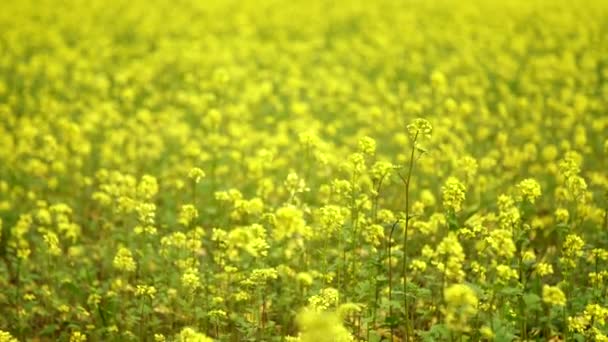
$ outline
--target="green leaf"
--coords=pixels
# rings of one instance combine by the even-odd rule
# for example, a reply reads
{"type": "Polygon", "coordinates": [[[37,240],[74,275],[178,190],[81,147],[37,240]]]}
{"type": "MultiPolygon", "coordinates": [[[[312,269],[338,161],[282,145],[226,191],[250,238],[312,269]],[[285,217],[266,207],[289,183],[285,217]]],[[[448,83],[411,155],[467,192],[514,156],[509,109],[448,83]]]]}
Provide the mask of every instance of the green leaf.
{"type": "Polygon", "coordinates": [[[378,342],[382,341],[383,337],[378,333],[375,331],[371,331],[369,335],[369,342],[378,342]]]}
{"type": "Polygon", "coordinates": [[[60,328],[58,324],[48,324],[50,325],[46,325],[40,332],[40,335],[44,336],[45,335],[51,335],[60,328]]]}
{"type": "Polygon", "coordinates": [[[400,318],[398,316],[392,315],[394,316],[387,316],[384,323],[386,327],[393,327],[393,328],[398,326],[400,322],[400,318]]]}
{"type": "Polygon", "coordinates": [[[459,223],[455,213],[454,213],[450,211],[446,217],[446,222],[447,220],[448,226],[450,231],[454,231],[458,229],[459,227],[459,223]]]}
{"type": "Polygon", "coordinates": [[[542,308],[541,302],[541,298],[537,295],[533,293],[527,293],[523,295],[523,299],[525,303],[528,310],[541,310],[542,308]]]}
{"type": "Polygon", "coordinates": [[[500,290],[500,294],[511,297],[519,296],[522,294],[522,290],[520,288],[514,287],[506,287],[500,290]]]}
{"type": "Polygon", "coordinates": [[[435,324],[426,332],[421,333],[424,342],[444,341],[449,339],[450,335],[449,329],[443,324],[435,324]]]}
{"type": "Polygon", "coordinates": [[[513,324],[500,318],[496,317],[493,321],[494,330],[495,336],[495,342],[510,342],[514,340],[516,335],[515,334],[515,330],[513,324]]]}

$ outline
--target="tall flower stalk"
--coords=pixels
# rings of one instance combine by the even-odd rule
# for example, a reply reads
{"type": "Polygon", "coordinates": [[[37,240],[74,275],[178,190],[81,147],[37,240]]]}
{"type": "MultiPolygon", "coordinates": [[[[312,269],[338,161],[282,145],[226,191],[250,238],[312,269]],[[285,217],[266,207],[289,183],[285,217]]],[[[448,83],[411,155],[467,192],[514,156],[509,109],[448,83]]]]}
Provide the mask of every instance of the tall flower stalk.
{"type": "Polygon", "coordinates": [[[403,284],[403,299],[405,323],[405,340],[408,341],[410,332],[410,323],[409,300],[407,291],[408,281],[407,271],[408,257],[408,248],[409,228],[412,216],[410,213],[410,188],[415,162],[425,151],[417,145],[420,138],[425,137],[429,137],[432,131],[432,127],[428,121],[424,119],[418,118],[407,126],[407,128],[411,141],[410,156],[407,169],[407,173],[404,175],[399,174],[405,188],[405,218],[404,225],[403,248],[402,270],[403,284]],[[419,154],[417,158],[416,155],[417,150],[419,154]]]}

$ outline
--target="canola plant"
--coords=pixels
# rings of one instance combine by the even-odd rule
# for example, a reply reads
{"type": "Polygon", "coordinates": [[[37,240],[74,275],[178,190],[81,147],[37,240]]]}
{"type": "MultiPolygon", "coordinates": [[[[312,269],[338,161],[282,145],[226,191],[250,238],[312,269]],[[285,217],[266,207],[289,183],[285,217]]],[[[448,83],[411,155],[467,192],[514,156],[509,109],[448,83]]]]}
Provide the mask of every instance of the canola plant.
{"type": "Polygon", "coordinates": [[[352,341],[608,341],[608,1],[520,0],[402,0],[293,0],[176,0],[4,1],[0,17],[0,342],[19,341],[276,341],[327,342],[352,341]]]}

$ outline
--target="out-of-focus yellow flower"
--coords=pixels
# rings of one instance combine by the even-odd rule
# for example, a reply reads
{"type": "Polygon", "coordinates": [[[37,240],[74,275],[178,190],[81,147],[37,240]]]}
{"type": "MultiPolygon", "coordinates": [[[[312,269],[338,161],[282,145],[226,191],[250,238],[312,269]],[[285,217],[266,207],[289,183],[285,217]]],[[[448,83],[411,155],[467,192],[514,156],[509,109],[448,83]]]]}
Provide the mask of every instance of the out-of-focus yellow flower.
{"type": "Polygon", "coordinates": [[[116,269],[127,272],[131,272],[135,271],[137,265],[134,259],[130,250],[124,247],[120,247],[115,256],[113,260],[113,264],[116,269]]]}
{"type": "Polygon", "coordinates": [[[474,291],[469,286],[462,284],[455,284],[445,289],[444,296],[446,305],[443,310],[448,328],[454,331],[465,332],[470,330],[469,320],[477,313],[478,299],[474,291]]]}
{"type": "Polygon", "coordinates": [[[86,335],[80,332],[76,331],[77,332],[72,332],[70,336],[70,342],[83,342],[87,341],[87,339],[86,335]]]}
{"type": "Polygon", "coordinates": [[[213,342],[213,340],[205,335],[205,334],[198,332],[195,329],[188,327],[182,329],[180,333],[176,336],[176,341],[181,342],[213,342]]]}
{"type": "Polygon", "coordinates": [[[304,310],[298,315],[297,320],[300,331],[299,341],[306,342],[347,342],[354,341],[354,338],[342,324],[337,314],[332,312],[320,312],[308,310],[304,310]]]}
{"type": "Polygon", "coordinates": [[[559,287],[555,286],[544,285],[542,291],[542,297],[544,302],[551,305],[558,306],[564,306],[566,303],[566,298],[564,293],[559,287]]]}

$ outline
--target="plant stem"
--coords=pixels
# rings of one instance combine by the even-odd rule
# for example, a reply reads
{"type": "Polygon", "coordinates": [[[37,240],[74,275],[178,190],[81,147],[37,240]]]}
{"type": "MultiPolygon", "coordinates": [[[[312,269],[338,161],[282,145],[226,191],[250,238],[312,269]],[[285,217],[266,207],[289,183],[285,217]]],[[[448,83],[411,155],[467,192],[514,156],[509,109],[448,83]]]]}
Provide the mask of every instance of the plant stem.
{"type": "MultiPolygon", "coordinates": [[[[400,220],[396,220],[393,224],[390,231],[389,235],[388,244],[388,283],[389,289],[388,293],[389,309],[389,315],[390,319],[392,320],[392,280],[393,276],[392,271],[392,239],[394,231],[399,221],[400,220]]],[[[393,342],[394,328],[392,321],[391,321],[390,324],[391,342],[393,342]]]]}
{"type": "Polygon", "coordinates": [[[405,318],[405,341],[409,341],[409,331],[410,327],[409,316],[409,300],[407,292],[408,279],[407,274],[408,248],[408,236],[409,224],[411,216],[409,212],[410,208],[410,188],[412,173],[414,165],[414,156],[416,148],[416,141],[418,137],[418,131],[412,141],[412,147],[411,149],[409,166],[407,175],[405,179],[403,179],[405,187],[405,223],[403,243],[403,256],[402,265],[403,287],[405,318]]]}
{"type": "Polygon", "coordinates": [[[141,301],[140,316],[140,341],[145,341],[144,334],[145,327],[144,316],[144,299],[143,297],[141,301]]]}
{"type": "MultiPolygon", "coordinates": [[[[367,331],[367,339],[369,340],[370,329],[375,328],[376,324],[376,319],[379,296],[379,283],[377,280],[379,275],[381,271],[381,252],[379,252],[376,258],[375,263],[373,266],[376,271],[376,275],[374,285],[374,300],[372,306],[372,324],[371,328],[368,324],[367,331]]],[[[374,196],[372,210],[372,218],[373,222],[377,224],[378,220],[377,216],[379,203],[380,191],[383,181],[386,176],[387,175],[383,175],[378,182],[374,196]]]]}

